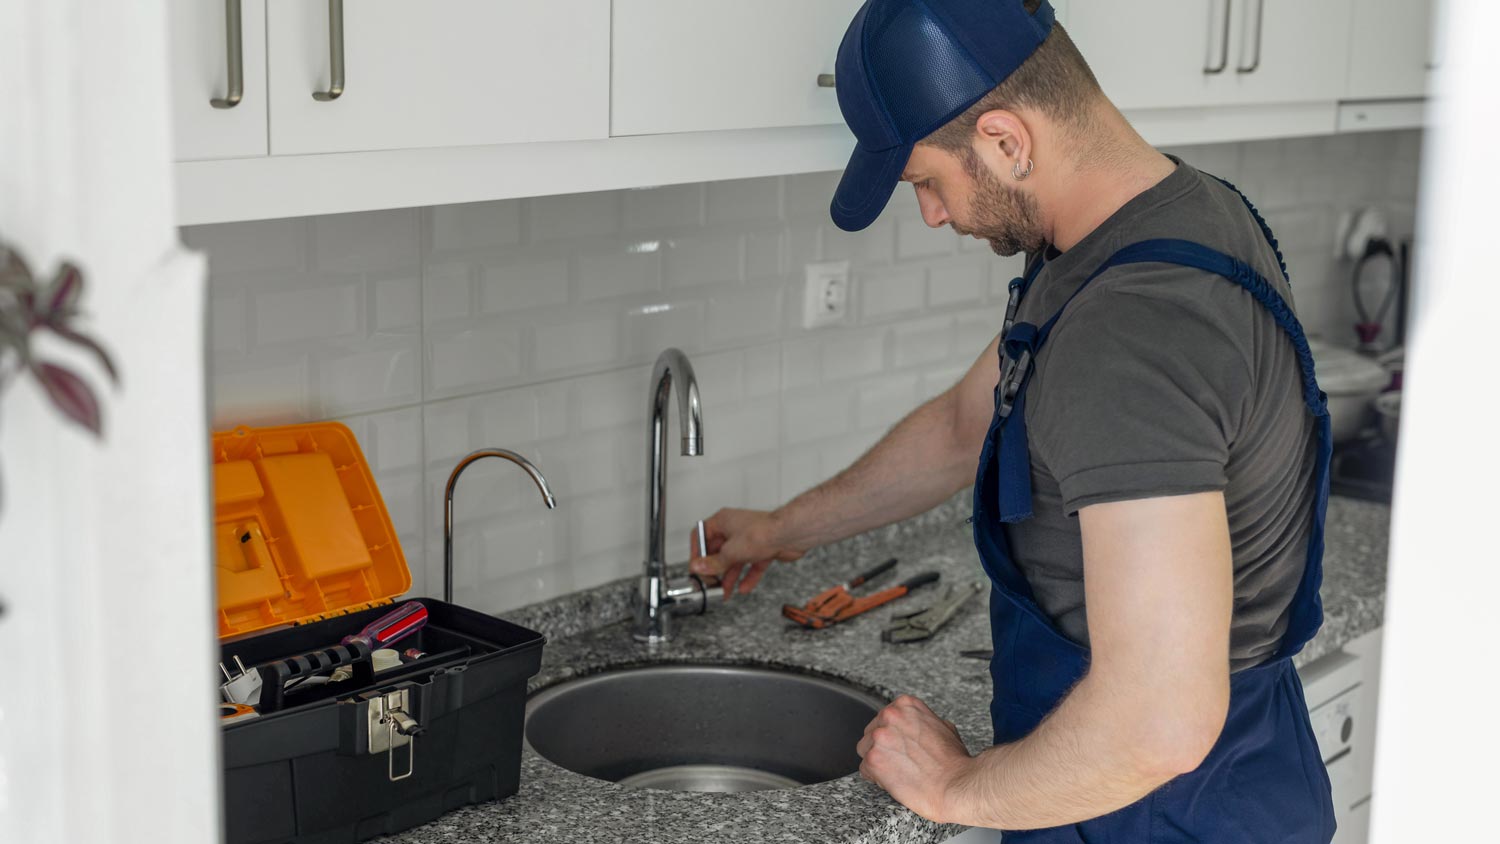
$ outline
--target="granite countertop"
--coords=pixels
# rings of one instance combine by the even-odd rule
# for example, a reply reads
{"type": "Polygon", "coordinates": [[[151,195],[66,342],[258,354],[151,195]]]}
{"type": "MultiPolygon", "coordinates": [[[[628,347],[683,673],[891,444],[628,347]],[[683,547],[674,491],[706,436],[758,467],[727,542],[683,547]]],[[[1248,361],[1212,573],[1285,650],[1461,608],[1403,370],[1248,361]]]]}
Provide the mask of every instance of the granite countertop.
{"type": "MultiPolygon", "coordinates": [[[[778,610],[783,603],[796,603],[886,557],[900,557],[903,578],[932,568],[942,573],[944,584],[984,579],[967,523],[967,504],[959,497],[924,516],[821,549],[796,564],[773,567],[755,593],[713,606],[706,616],[680,618],[675,641],[655,648],[633,642],[628,629],[628,599],[632,578],[505,614],[508,619],[548,634],[542,667],[531,690],[614,667],[644,663],[730,664],[788,668],[831,676],[889,698],[905,693],[918,696],[956,725],[973,753],[985,748],[992,737],[987,708],[991,694],[986,661],[958,656],[961,650],[990,648],[985,598],[975,598],[931,641],[894,645],[878,638],[894,613],[926,606],[945,587],[941,584],[827,631],[807,631],[783,621],[778,610]]],[[[881,789],[855,775],[798,789],[726,794],[627,789],[562,769],[527,749],[523,751],[520,793],[503,801],[464,808],[384,841],[423,844],[455,842],[512,842],[571,844],[575,842],[799,842],[830,841],[858,844],[943,841],[963,828],[932,824],[897,804],[881,789]]],[[[1323,591],[1326,624],[1295,661],[1305,664],[1382,625],[1389,512],[1386,506],[1335,497],[1329,506],[1323,591]]]]}

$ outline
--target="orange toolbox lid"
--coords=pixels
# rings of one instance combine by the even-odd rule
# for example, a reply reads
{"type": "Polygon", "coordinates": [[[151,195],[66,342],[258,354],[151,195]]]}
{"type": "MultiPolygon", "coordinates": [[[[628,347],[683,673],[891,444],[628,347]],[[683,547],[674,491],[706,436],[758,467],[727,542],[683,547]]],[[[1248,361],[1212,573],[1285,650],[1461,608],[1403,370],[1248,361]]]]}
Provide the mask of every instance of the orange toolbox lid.
{"type": "Polygon", "coordinates": [[[267,428],[240,428],[212,435],[219,636],[225,638],[288,624],[300,624],[388,603],[411,588],[411,576],[387,509],[353,433],[340,422],[323,422],[267,428]]]}

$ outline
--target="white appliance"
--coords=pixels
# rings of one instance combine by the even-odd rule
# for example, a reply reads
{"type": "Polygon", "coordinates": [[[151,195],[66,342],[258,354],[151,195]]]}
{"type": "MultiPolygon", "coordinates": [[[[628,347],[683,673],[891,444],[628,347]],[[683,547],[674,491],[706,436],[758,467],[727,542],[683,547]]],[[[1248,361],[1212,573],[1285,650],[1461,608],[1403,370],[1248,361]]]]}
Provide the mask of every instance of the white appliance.
{"type": "Polygon", "coordinates": [[[1363,844],[1367,840],[1369,799],[1372,791],[1371,731],[1364,728],[1363,720],[1370,715],[1365,696],[1376,693],[1365,681],[1362,659],[1341,650],[1323,657],[1300,669],[1313,730],[1331,782],[1338,828],[1333,844],[1363,844]]]}

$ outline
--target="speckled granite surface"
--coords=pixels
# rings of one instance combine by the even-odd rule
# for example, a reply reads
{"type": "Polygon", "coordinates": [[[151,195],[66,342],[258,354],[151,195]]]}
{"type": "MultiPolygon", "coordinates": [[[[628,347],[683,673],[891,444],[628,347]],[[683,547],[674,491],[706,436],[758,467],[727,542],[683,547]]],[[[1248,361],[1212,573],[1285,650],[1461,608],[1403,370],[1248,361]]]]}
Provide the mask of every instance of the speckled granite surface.
{"type": "MultiPolygon", "coordinates": [[[[973,752],[988,745],[990,687],[986,662],[959,657],[959,651],[990,647],[984,597],[975,599],[931,641],[894,646],[879,641],[879,633],[897,611],[925,606],[944,586],[931,587],[837,628],[807,632],[780,619],[780,604],[801,601],[888,555],[902,558],[897,572],[902,578],[930,569],[940,570],[946,583],[983,578],[972,543],[965,500],[959,497],[923,517],[822,549],[794,565],[774,567],[754,594],[714,606],[706,617],[679,618],[678,640],[656,649],[632,642],[627,626],[629,580],[508,613],[506,617],[551,636],[534,689],[615,667],[650,662],[722,663],[779,667],[829,675],[888,697],[907,692],[921,697],[941,715],[955,723],[973,752]]],[[[523,754],[521,791],[505,801],[466,808],[385,841],[430,844],[454,842],[524,842],[540,844],[583,842],[846,842],[850,844],[937,842],[956,834],[962,828],[933,825],[901,807],[880,789],[855,775],[793,790],[724,795],[630,790],[564,770],[527,749],[523,754]]],[[[1388,508],[1337,498],[1330,505],[1324,587],[1326,625],[1297,661],[1305,664],[1382,624],[1388,508]]]]}

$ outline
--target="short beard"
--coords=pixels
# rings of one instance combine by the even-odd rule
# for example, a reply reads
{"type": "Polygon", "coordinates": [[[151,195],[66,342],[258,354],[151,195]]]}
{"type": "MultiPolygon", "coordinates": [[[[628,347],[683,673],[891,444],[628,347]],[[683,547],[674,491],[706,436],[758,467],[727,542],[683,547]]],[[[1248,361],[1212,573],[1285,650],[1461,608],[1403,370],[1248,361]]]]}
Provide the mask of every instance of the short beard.
{"type": "Polygon", "coordinates": [[[964,231],[954,227],[961,234],[971,234],[987,240],[995,253],[1003,257],[1036,252],[1046,245],[1039,207],[1034,197],[1005,183],[994,175],[971,148],[964,148],[961,163],[975,186],[970,204],[973,229],[964,231]]]}

